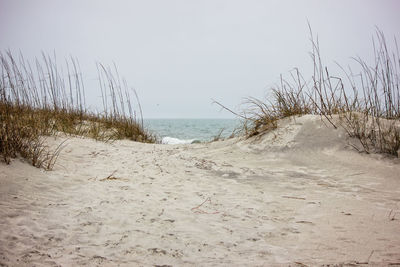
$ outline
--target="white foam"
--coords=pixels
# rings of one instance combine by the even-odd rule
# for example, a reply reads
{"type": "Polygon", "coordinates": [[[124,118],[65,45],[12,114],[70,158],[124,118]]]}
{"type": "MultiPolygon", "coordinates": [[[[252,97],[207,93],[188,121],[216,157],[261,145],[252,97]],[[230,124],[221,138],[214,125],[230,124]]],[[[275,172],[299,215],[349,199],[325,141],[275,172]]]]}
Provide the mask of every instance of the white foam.
{"type": "Polygon", "coordinates": [[[189,144],[193,143],[196,139],[183,140],[181,139],[170,137],[163,137],[161,143],[164,144],[189,144]]]}

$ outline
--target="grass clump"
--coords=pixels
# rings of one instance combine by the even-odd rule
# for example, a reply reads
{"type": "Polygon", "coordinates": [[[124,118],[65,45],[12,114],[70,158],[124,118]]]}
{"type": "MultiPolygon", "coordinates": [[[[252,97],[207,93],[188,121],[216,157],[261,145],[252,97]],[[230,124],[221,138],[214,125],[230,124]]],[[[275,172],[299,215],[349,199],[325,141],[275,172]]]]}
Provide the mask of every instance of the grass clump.
{"type": "MultiPolygon", "coordinates": [[[[323,117],[335,128],[342,127],[346,130],[349,136],[357,138],[363,147],[357,149],[364,152],[385,153],[399,156],[400,140],[400,59],[398,50],[390,53],[384,34],[378,29],[373,44],[374,63],[369,64],[360,57],[354,58],[355,62],[360,66],[360,72],[355,75],[351,69],[345,70],[341,67],[344,79],[338,75],[331,75],[327,67],[323,64],[320,52],[318,40],[314,38],[310,27],[312,49],[310,53],[313,65],[313,76],[306,81],[298,69],[291,72],[288,80],[281,77],[280,84],[272,88],[270,96],[266,101],[254,98],[249,98],[244,102],[247,106],[243,115],[232,112],[243,119],[245,123],[244,129],[247,136],[252,136],[276,128],[279,119],[296,115],[315,114],[323,117]]],[[[229,111],[233,111],[216,102],[229,111]]]]}
{"type": "Polygon", "coordinates": [[[134,97],[139,108],[139,115],[133,107],[132,99],[125,81],[121,81],[115,66],[113,71],[100,64],[98,69],[100,86],[103,102],[103,112],[94,112],[88,108],[85,99],[85,88],[77,60],[73,58],[66,60],[65,66],[68,74],[64,77],[55,56],[51,57],[43,53],[41,59],[36,59],[34,64],[24,59],[23,55],[16,57],[9,51],[0,54],[0,153],[3,161],[8,164],[19,155],[28,160],[35,166],[47,169],[52,168],[63,146],[61,145],[51,152],[45,143],[45,136],[56,135],[60,133],[90,137],[97,140],[108,141],[118,139],[127,139],[142,142],[156,142],[155,137],[144,129],[141,109],[135,90],[134,97]]]}

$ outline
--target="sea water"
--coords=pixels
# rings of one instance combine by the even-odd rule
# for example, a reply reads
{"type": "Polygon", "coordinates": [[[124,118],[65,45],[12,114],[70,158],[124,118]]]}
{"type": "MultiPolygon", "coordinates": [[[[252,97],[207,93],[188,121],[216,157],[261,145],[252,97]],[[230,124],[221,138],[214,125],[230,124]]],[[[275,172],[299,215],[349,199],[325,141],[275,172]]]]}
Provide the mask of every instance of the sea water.
{"type": "Polygon", "coordinates": [[[159,137],[162,143],[167,144],[184,144],[210,141],[222,131],[221,135],[222,139],[231,136],[233,132],[240,127],[240,121],[236,119],[144,119],[144,127],[159,137]]]}

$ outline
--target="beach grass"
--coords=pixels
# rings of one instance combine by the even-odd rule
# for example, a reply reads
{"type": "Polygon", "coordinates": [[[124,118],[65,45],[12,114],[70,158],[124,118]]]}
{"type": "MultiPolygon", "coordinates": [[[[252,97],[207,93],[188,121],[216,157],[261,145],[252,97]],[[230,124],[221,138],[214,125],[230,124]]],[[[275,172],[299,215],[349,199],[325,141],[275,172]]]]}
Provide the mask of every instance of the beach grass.
{"type": "Polygon", "coordinates": [[[10,163],[12,158],[19,156],[28,159],[33,166],[52,169],[63,145],[52,151],[46,146],[45,136],[65,134],[72,136],[83,136],[102,141],[109,141],[119,139],[127,139],[142,142],[152,143],[156,141],[155,136],[148,132],[143,126],[142,113],[136,92],[129,89],[126,82],[120,78],[116,67],[107,69],[103,64],[98,64],[99,85],[102,97],[103,108],[101,112],[92,110],[86,105],[85,89],[78,61],[72,57],[64,62],[68,75],[63,75],[55,56],[44,54],[33,62],[24,59],[22,54],[16,56],[8,50],[0,54],[0,152],[4,162],[10,163]]]}
{"type": "MultiPolygon", "coordinates": [[[[28,159],[33,166],[52,169],[64,143],[51,152],[46,145],[45,136],[65,135],[89,137],[101,141],[108,141],[123,139],[149,143],[157,142],[156,137],[144,128],[142,110],[135,90],[130,90],[125,80],[120,77],[116,66],[108,67],[97,63],[99,86],[102,102],[102,111],[96,111],[88,107],[86,101],[84,84],[78,61],[72,57],[65,61],[66,76],[54,56],[44,54],[33,62],[28,61],[20,54],[16,56],[8,50],[0,54],[0,151],[3,162],[10,163],[12,158],[19,156],[28,159]]],[[[376,31],[372,53],[375,57],[374,63],[368,63],[360,57],[354,58],[361,70],[355,75],[351,69],[343,69],[341,74],[332,75],[323,62],[318,40],[314,37],[310,27],[312,76],[306,80],[300,70],[296,68],[290,73],[288,78],[281,76],[279,84],[272,88],[268,99],[246,98],[245,103],[246,109],[240,114],[236,113],[218,102],[215,102],[244,120],[243,132],[249,137],[277,128],[279,119],[300,115],[311,114],[319,115],[334,128],[343,127],[349,136],[357,138],[362,146],[354,148],[367,153],[382,153],[397,155],[400,148],[400,60],[398,49],[393,52],[389,50],[384,34],[380,30],[376,31]]],[[[219,141],[220,134],[213,139],[219,141]]]]}
{"type": "Polygon", "coordinates": [[[277,128],[277,123],[280,119],[297,115],[314,114],[321,116],[334,128],[343,127],[349,136],[357,138],[362,146],[357,150],[368,153],[384,153],[398,156],[400,144],[400,59],[396,39],[394,45],[397,51],[390,51],[383,32],[377,29],[373,40],[373,48],[374,62],[371,64],[359,57],[353,58],[360,68],[359,73],[355,74],[351,68],[347,70],[338,65],[342,71],[341,75],[332,75],[323,62],[320,50],[318,39],[314,37],[310,26],[310,32],[312,49],[310,53],[312,62],[313,73],[310,78],[305,79],[300,70],[296,68],[289,74],[289,78],[285,78],[281,75],[280,83],[272,88],[267,99],[248,98],[244,100],[245,107],[243,113],[237,114],[217,101],[219,105],[243,119],[244,123],[243,127],[245,134],[249,137],[277,128]]]}

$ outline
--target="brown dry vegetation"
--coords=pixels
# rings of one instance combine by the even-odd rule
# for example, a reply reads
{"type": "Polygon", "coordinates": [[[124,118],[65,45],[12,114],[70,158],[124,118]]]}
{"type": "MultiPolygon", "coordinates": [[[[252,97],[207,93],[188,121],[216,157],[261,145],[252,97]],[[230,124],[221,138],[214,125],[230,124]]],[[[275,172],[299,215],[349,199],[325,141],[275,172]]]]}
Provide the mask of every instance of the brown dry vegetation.
{"type": "MultiPolygon", "coordinates": [[[[362,146],[357,150],[369,153],[386,153],[396,156],[400,148],[400,60],[398,50],[390,53],[384,34],[377,29],[374,41],[373,52],[375,60],[371,65],[359,57],[354,59],[360,67],[360,73],[354,75],[351,69],[346,71],[342,68],[344,79],[338,75],[332,76],[322,60],[318,40],[314,38],[310,28],[312,49],[310,53],[313,65],[313,74],[311,78],[306,80],[298,69],[291,72],[288,79],[281,77],[280,83],[271,90],[270,98],[263,100],[248,97],[245,102],[246,106],[244,114],[234,113],[244,119],[244,130],[247,136],[252,136],[276,128],[279,119],[296,115],[313,114],[319,115],[328,121],[334,128],[343,127],[347,132],[349,136],[358,138],[362,146]]],[[[225,108],[221,103],[216,103],[225,108]]]]}
{"type": "Polygon", "coordinates": [[[134,109],[126,82],[121,80],[115,67],[113,71],[98,63],[98,69],[101,93],[103,100],[103,112],[95,112],[88,109],[85,99],[85,89],[77,60],[72,58],[66,61],[67,76],[63,76],[56,61],[56,58],[43,54],[41,59],[36,59],[34,64],[24,59],[22,55],[16,57],[9,51],[0,54],[0,151],[3,161],[8,164],[11,160],[19,155],[28,160],[35,166],[51,169],[61,149],[62,145],[54,151],[49,151],[44,142],[44,136],[63,134],[84,136],[104,141],[119,139],[128,139],[143,142],[155,142],[155,137],[144,129],[140,105],[136,94],[133,90],[139,111],[138,115],[134,109]]]}

